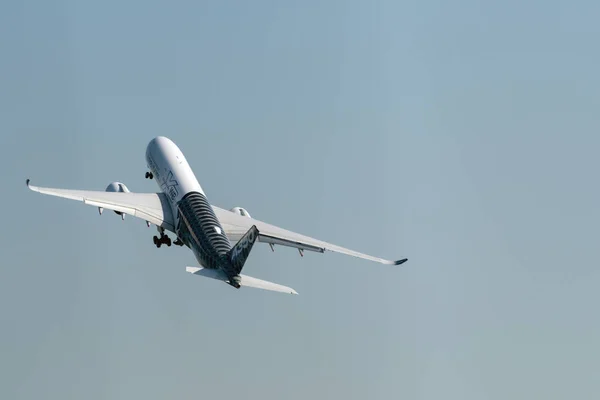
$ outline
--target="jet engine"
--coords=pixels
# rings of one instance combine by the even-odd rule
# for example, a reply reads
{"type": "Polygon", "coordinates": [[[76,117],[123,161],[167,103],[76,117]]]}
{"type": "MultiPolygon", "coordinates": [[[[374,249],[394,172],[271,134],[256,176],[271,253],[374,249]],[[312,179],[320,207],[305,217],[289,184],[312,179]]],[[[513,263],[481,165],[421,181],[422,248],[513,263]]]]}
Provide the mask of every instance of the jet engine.
{"type": "Polygon", "coordinates": [[[250,218],[251,218],[250,214],[247,211],[247,210],[241,207],[235,207],[231,209],[230,210],[230,211],[236,214],[250,218]]]}
{"type": "MultiPolygon", "coordinates": [[[[130,191],[126,186],[126,185],[120,182],[113,182],[109,184],[105,190],[107,192],[130,192],[130,191]]],[[[114,211],[117,215],[120,215],[123,220],[125,216],[122,212],[114,211]]],[[[99,213],[102,214],[103,209],[99,206],[99,213]]]]}
{"type": "Polygon", "coordinates": [[[108,192],[130,192],[130,190],[123,183],[117,182],[111,182],[107,187],[105,191],[108,192]]]}

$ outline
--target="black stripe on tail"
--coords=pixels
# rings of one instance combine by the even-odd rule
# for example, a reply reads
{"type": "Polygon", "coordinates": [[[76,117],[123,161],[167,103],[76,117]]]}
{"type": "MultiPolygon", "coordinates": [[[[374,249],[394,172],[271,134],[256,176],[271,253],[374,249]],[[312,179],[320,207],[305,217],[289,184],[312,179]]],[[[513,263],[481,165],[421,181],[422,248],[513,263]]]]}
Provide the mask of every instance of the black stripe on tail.
{"type": "Polygon", "coordinates": [[[259,231],[254,224],[231,249],[228,253],[228,257],[230,261],[233,268],[233,271],[236,275],[240,273],[244,265],[253,246],[259,235],[259,231]]]}

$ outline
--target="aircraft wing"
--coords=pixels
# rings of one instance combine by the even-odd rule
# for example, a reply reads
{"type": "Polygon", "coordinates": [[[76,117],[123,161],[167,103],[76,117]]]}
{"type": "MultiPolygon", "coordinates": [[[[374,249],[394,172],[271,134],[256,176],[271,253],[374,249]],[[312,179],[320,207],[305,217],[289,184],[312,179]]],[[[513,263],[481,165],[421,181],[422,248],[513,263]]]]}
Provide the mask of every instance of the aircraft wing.
{"type": "Polygon", "coordinates": [[[158,226],[162,227],[166,230],[174,232],[174,227],[173,218],[169,202],[163,193],[149,193],[115,192],[76,190],[51,188],[32,186],[30,180],[28,178],[26,182],[30,190],[44,194],[79,201],[85,204],[131,215],[147,221],[158,226]]]}
{"type": "Polygon", "coordinates": [[[403,259],[395,261],[379,258],[348,249],[290,231],[244,216],[213,206],[216,215],[221,223],[226,234],[232,241],[238,241],[254,224],[258,228],[259,234],[258,242],[260,242],[296,248],[300,250],[304,250],[322,253],[326,251],[330,251],[344,254],[389,265],[399,265],[407,261],[407,259],[403,259]]]}
{"type": "MultiPolygon", "coordinates": [[[[164,193],[148,193],[112,192],[63,189],[32,186],[27,178],[27,185],[30,190],[49,195],[80,201],[86,204],[131,215],[147,221],[174,233],[174,222],[169,203],[164,193]]],[[[389,265],[400,265],[408,260],[404,259],[394,261],[368,255],[277,227],[255,219],[242,216],[221,208],[213,206],[213,210],[220,221],[227,236],[233,241],[237,241],[255,224],[259,231],[258,241],[260,242],[296,248],[300,250],[304,250],[322,253],[326,251],[336,252],[389,265]]]]}

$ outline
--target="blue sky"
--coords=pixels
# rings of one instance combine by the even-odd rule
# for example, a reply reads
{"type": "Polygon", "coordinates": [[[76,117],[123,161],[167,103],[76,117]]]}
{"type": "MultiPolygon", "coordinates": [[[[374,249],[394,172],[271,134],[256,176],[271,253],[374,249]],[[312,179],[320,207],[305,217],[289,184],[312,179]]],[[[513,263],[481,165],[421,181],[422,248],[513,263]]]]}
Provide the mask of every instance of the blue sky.
{"type": "Polygon", "coordinates": [[[600,190],[597,186],[600,95],[597,2],[406,2],[317,1],[140,2],[20,1],[0,5],[0,116],[4,222],[0,290],[0,398],[15,399],[193,398],[302,399],[308,398],[521,399],[595,398],[599,396],[600,323],[595,306],[599,301],[598,240],[600,190]],[[154,182],[145,180],[145,145],[158,134],[172,138],[184,152],[211,203],[224,207],[243,206],[257,219],[387,259],[409,257],[403,268],[392,268],[335,254],[299,254],[292,250],[255,247],[245,268],[246,273],[294,287],[301,295],[294,297],[254,290],[237,290],[186,274],[184,267],[195,263],[192,253],[178,247],[156,249],[145,222],[105,213],[102,217],[91,207],[26,191],[25,177],[42,186],[102,190],[115,179],[142,193],[157,190],[154,182]]]}

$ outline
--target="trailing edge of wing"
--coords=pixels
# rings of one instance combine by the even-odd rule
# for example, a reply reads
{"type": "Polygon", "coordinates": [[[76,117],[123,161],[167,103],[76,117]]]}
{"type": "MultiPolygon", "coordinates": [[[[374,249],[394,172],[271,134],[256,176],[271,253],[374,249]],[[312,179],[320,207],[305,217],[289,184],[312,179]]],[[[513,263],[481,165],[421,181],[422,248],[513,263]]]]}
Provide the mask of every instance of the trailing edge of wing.
{"type": "Polygon", "coordinates": [[[376,262],[387,265],[400,265],[406,262],[406,258],[398,260],[389,260],[373,256],[352,250],[316,239],[287,230],[278,227],[261,221],[236,214],[224,209],[213,206],[215,213],[219,219],[228,237],[232,240],[238,240],[252,225],[256,225],[259,231],[259,241],[265,243],[296,248],[302,250],[324,253],[326,251],[331,251],[376,262]]]}
{"type": "Polygon", "coordinates": [[[316,252],[323,253],[325,252],[326,248],[312,245],[307,243],[304,243],[300,241],[288,240],[265,234],[261,234],[259,230],[259,242],[269,243],[270,244],[298,248],[305,250],[316,252]]]}
{"type": "MultiPolygon", "coordinates": [[[[298,294],[295,290],[289,287],[271,282],[252,277],[246,275],[240,274],[241,279],[240,284],[242,286],[251,287],[266,290],[290,294],[298,294]]],[[[201,267],[190,267],[186,267],[186,271],[195,275],[202,276],[228,283],[228,279],[224,273],[220,270],[214,269],[209,269],[201,267]]]]}
{"type": "Polygon", "coordinates": [[[304,250],[322,253],[326,251],[331,251],[369,260],[388,265],[400,265],[407,261],[407,258],[394,261],[375,257],[338,246],[322,242],[322,246],[315,245],[306,239],[305,241],[299,240],[289,240],[282,238],[260,233],[259,236],[259,241],[266,243],[296,248],[304,250]]]}
{"type": "Polygon", "coordinates": [[[113,192],[78,190],[62,189],[42,187],[31,185],[29,178],[26,182],[28,188],[33,191],[44,194],[79,201],[92,206],[99,207],[131,215],[147,221],[170,231],[174,230],[171,211],[168,201],[163,193],[153,193],[113,192]]]}

